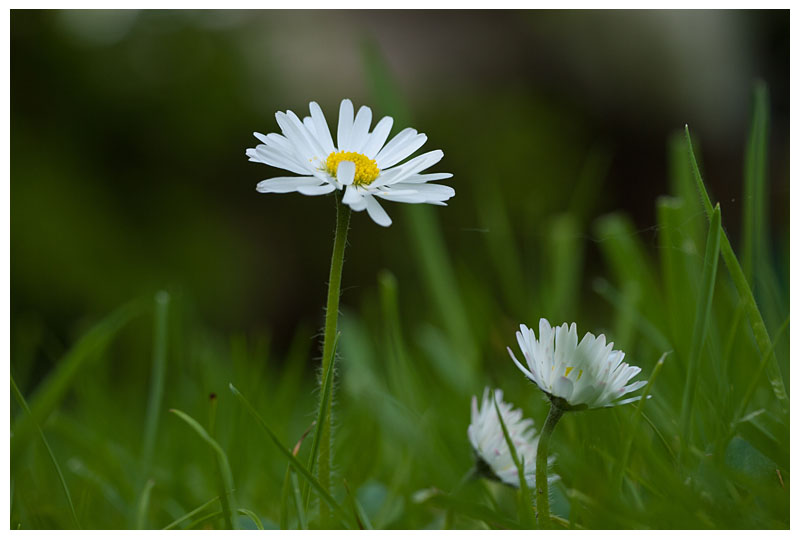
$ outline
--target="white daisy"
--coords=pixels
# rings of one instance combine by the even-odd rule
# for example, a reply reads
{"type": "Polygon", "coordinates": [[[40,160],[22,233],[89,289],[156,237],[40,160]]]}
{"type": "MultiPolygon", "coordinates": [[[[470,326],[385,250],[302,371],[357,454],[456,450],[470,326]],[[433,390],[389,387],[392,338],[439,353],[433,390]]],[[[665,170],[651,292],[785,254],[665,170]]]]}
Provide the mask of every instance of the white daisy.
{"type": "Polygon", "coordinates": [[[265,179],[256,186],[261,193],[284,193],[296,191],[306,195],[320,195],[345,188],[342,201],[356,211],[366,210],[372,219],[381,226],[390,226],[391,220],[376,199],[410,203],[425,203],[441,205],[455,194],[454,189],[448,186],[427,183],[452,177],[449,173],[420,174],[425,170],[440,161],[444,155],[441,150],[430,151],[398,165],[415,152],[426,142],[427,136],[411,128],[405,128],[386,144],[394,120],[390,117],[381,118],[370,132],[372,113],[370,107],[362,106],[354,118],[354,109],[350,99],[344,99],[340,106],[336,145],[335,145],[322,110],[316,102],[309,103],[310,115],[301,120],[291,111],[275,113],[282,134],[253,134],[263,143],[245,152],[249,159],[301,175],[265,179]]]}
{"type": "Polygon", "coordinates": [[[641,368],[622,362],[625,353],[613,349],[613,343],[606,344],[606,338],[602,333],[597,337],[588,332],[579,343],[575,323],[568,327],[566,323],[553,329],[547,320],[542,317],[539,327],[539,340],[532,330],[523,324],[515,335],[527,363],[527,368],[520,364],[509,347],[508,352],[520,370],[552,399],[561,398],[560,406],[575,409],[605,407],[624,404],[640,399],[640,396],[619,401],[621,397],[644,386],[647,381],[638,381],[627,385],[629,380],[640,372],[641,368]]]}
{"type": "MultiPolygon", "coordinates": [[[[503,433],[492,398],[492,393],[488,387],[484,391],[481,407],[479,409],[476,395],[472,397],[471,410],[471,423],[468,428],[469,440],[479,459],[478,470],[487,468],[502,482],[519,487],[518,473],[503,433]]],[[[512,409],[512,405],[502,401],[502,389],[494,391],[502,417],[516,450],[519,459],[524,461],[524,475],[529,486],[535,485],[536,446],[538,441],[532,420],[522,417],[522,410],[512,409]]]]}

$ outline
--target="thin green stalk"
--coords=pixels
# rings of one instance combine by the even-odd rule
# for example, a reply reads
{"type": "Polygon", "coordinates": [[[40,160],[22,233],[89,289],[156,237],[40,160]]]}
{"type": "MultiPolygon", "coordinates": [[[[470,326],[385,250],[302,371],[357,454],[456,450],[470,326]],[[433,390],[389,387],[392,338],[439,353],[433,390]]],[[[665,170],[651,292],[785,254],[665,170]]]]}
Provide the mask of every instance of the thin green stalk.
{"type": "MultiPolygon", "coordinates": [[[[333,367],[333,357],[337,332],[342,271],[344,260],[344,254],[351,212],[349,207],[341,202],[341,196],[337,193],[335,197],[337,212],[336,226],[329,278],[325,322],[322,365],[322,382],[328,378],[328,373],[333,367]]],[[[329,408],[325,413],[322,425],[319,452],[319,464],[318,475],[320,483],[326,491],[330,491],[331,482],[330,478],[331,464],[331,440],[332,416],[329,408]]],[[[330,518],[330,511],[325,502],[321,500],[320,515],[324,522],[330,518]]],[[[320,399],[325,399],[321,394],[320,399]]]]}
{"type": "MultiPolygon", "coordinates": [[[[722,230],[720,249],[721,254],[739,295],[744,300],[746,312],[759,350],[763,355],[769,352],[769,363],[767,367],[767,375],[775,395],[778,399],[784,412],[788,414],[789,406],[789,400],[778,362],[773,350],[771,341],[763,319],[742,269],[734,253],[726,233],[722,230]]],[[[694,153],[687,124],[685,131],[690,160],[697,188],[708,219],[712,218],[713,208],[702,178],[694,153]]]]}
{"type": "Polygon", "coordinates": [[[698,298],[686,379],[681,409],[682,451],[689,445],[691,429],[691,415],[699,372],[699,364],[711,318],[711,309],[718,265],[721,230],[721,213],[718,203],[714,209],[708,233],[701,290],[698,298]]]}
{"type": "Polygon", "coordinates": [[[511,456],[518,472],[520,511],[520,520],[524,528],[532,528],[534,524],[535,518],[532,508],[532,501],[527,480],[524,473],[524,462],[520,460],[513,442],[502,416],[496,397],[493,394],[493,399],[494,405],[503,434],[511,456]]]}
{"type": "MultiPolygon", "coordinates": [[[[60,467],[50,446],[46,439],[42,430],[38,423],[33,418],[32,424],[38,432],[41,439],[54,465],[64,492],[75,523],[79,530],[81,527],[72,500],[70,493],[63,474],[60,467]]],[[[19,404],[29,416],[32,416],[31,410],[28,405],[24,397],[18,388],[12,374],[11,379],[11,386],[15,397],[19,404]]]]}
{"type": "Polygon", "coordinates": [[[166,363],[168,316],[170,297],[166,291],[159,291],[155,296],[155,308],[154,339],[150,387],[143,440],[143,474],[149,474],[156,438],[163,394],[166,363]]]}
{"type": "Polygon", "coordinates": [[[549,491],[547,474],[548,466],[548,458],[549,442],[555,427],[561,417],[566,411],[554,403],[551,403],[551,407],[540,435],[537,449],[536,464],[536,505],[538,525],[540,529],[550,529],[551,525],[549,505],[549,491]]]}

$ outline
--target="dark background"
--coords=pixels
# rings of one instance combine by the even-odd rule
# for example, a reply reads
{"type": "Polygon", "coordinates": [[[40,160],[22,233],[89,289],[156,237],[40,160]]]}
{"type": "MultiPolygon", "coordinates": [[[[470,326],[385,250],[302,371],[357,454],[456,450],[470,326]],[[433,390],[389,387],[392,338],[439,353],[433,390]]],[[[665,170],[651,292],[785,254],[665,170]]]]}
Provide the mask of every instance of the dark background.
{"type": "MultiPolygon", "coordinates": [[[[11,285],[12,346],[20,346],[20,335],[38,334],[44,344],[37,357],[44,371],[88,324],[127,300],[166,287],[194,306],[196,317],[218,332],[269,332],[277,348],[285,348],[299,323],[320,326],[334,221],[333,198],[256,194],[256,182],[282,173],[247,161],[244,151],[258,142],[250,133],[277,131],[274,111],[290,109],[304,116],[309,100],[319,101],[334,126],[341,97],[372,106],[376,117],[398,113],[378,108],[363,60],[364,43],[372,43],[385,60],[417,128],[430,136],[423,150],[444,149],[445,157],[436,170],[453,172],[456,197],[436,214],[454,261],[480,277],[482,261],[470,257],[474,242],[494,241],[481,219],[481,201],[487,189],[502,191],[513,227],[513,240],[523,254],[553,215],[570,207],[587,162],[604,170],[589,197],[588,217],[619,209],[632,216],[648,248],[655,250],[655,199],[667,191],[667,139],[688,123],[700,149],[707,183],[722,206],[724,226],[738,246],[743,160],[753,81],[760,78],[767,82],[771,96],[770,217],[777,257],[788,257],[788,63],[789,11],[518,12],[514,11],[112,11],[15,11],[11,13],[11,285]]],[[[362,214],[354,214],[344,278],[344,304],[356,305],[381,268],[391,268],[402,284],[417,279],[399,203],[384,204],[396,224],[383,230],[362,214]]],[[[601,266],[587,219],[586,275],[601,266]]]]}

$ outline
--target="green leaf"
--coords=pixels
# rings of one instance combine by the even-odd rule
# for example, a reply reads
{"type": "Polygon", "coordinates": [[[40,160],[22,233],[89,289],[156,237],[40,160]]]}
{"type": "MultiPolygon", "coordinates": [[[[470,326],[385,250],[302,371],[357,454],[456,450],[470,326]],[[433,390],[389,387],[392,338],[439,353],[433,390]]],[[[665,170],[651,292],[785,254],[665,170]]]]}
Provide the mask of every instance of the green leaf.
{"type": "Polygon", "coordinates": [[[221,475],[222,481],[223,492],[220,496],[220,500],[222,504],[222,512],[226,526],[230,529],[235,528],[235,519],[233,513],[233,508],[235,508],[233,477],[226,454],[219,444],[215,441],[199,423],[187,414],[177,409],[171,409],[170,411],[180,418],[192,428],[211,448],[215,452],[221,475]]]}
{"type": "Polygon", "coordinates": [[[152,366],[147,408],[143,440],[143,473],[148,475],[154,450],[163,395],[166,366],[168,319],[170,296],[166,291],[159,291],[155,296],[155,309],[154,332],[152,366]]]}
{"type": "Polygon", "coordinates": [[[136,530],[142,530],[147,528],[147,512],[149,508],[150,497],[152,489],[156,483],[152,479],[148,479],[139,498],[137,507],[136,530]]]}

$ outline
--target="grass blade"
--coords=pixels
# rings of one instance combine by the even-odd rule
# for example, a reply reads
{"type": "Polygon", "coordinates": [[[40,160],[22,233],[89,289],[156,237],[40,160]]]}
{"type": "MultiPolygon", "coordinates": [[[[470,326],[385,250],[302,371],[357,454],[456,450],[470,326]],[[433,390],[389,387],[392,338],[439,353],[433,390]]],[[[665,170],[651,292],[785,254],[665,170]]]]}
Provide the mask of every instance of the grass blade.
{"type": "Polygon", "coordinates": [[[149,506],[150,497],[152,489],[156,483],[152,479],[148,479],[144,487],[137,506],[136,530],[141,530],[146,529],[146,523],[147,513],[149,506]]]}
{"type": "Polygon", "coordinates": [[[154,339],[151,378],[143,441],[143,474],[149,474],[156,438],[163,394],[166,365],[168,318],[170,295],[165,291],[159,291],[155,296],[155,308],[154,339]]]}
{"type": "MultiPolygon", "coordinates": [[[[772,343],[751,289],[748,284],[746,277],[734,253],[727,235],[722,230],[720,249],[721,254],[739,295],[745,303],[745,309],[759,349],[762,354],[768,354],[767,376],[784,413],[788,413],[789,407],[789,399],[777,359],[772,348],[772,343]]],[[[688,126],[687,124],[685,131],[688,150],[697,188],[707,216],[710,221],[713,213],[711,202],[700,173],[694,153],[688,126]]]]}
{"type": "Polygon", "coordinates": [[[92,359],[97,357],[106,347],[118,331],[132,318],[143,309],[140,302],[132,302],[117,309],[87,332],[58,363],[52,371],[36,390],[30,400],[30,414],[20,416],[13,426],[14,436],[11,446],[12,459],[20,448],[36,430],[36,426],[41,426],[52,411],[56,408],[83,366],[92,359]]]}
{"type": "Polygon", "coordinates": [[[212,449],[216,454],[222,479],[223,492],[220,497],[222,505],[222,511],[226,526],[231,529],[235,528],[235,521],[232,508],[235,508],[233,478],[226,454],[219,444],[215,441],[199,423],[187,414],[177,409],[169,410],[176,415],[189,425],[212,449]]]}
{"type": "Polygon", "coordinates": [[[708,233],[704,263],[702,286],[698,299],[688,363],[687,373],[682,402],[681,412],[682,448],[686,448],[689,443],[691,427],[691,413],[694,401],[699,371],[698,367],[706,339],[710,322],[712,304],[718,265],[721,230],[721,211],[718,203],[713,212],[708,233]]]}
{"type": "Polygon", "coordinates": [[[277,436],[249,402],[239,391],[233,384],[228,384],[230,389],[250,413],[257,422],[264,430],[275,445],[287,458],[294,467],[296,471],[303,476],[332,509],[338,513],[343,520],[348,526],[352,525],[347,514],[332,496],[294,455],[291,451],[284,447],[277,436]]]}
{"type": "Polygon", "coordinates": [[[637,427],[642,414],[643,409],[651,388],[663,365],[666,357],[669,353],[665,352],[658,361],[652,371],[647,383],[642,392],[642,397],[638,402],[632,418],[629,423],[629,433],[626,439],[622,458],[619,463],[619,469],[617,473],[616,486],[621,490],[622,483],[632,447],[637,427]]]}
{"type": "Polygon", "coordinates": [[[256,526],[258,530],[264,530],[263,524],[258,516],[253,512],[244,508],[240,508],[237,510],[238,514],[243,515],[249,518],[253,521],[256,526]]]}
{"type": "Polygon", "coordinates": [[[182,522],[187,520],[201,512],[219,500],[219,496],[215,496],[215,497],[191,511],[177,519],[172,522],[163,528],[162,530],[168,530],[172,529],[182,522]]]}
{"type": "Polygon", "coordinates": [[[523,527],[529,529],[533,528],[536,521],[536,517],[533,508],[531,495],[524,472],[524,464],[521,463],[510,435],[504,421],[498,404],[495,396],[493,394],[493,401],[495,408],[503,433],[504,437],[513,461],[517,469],[520,487],[519,491],[520,511],[520,520],[523,527]]]}
{"type": "MultiPolygon", "coordinates": [[[[308,530],[308,525],[305,508],[304,509],[296,473],[294,471],[290,471],[291,490],[296,512],[298,517],[298,523],[301,530],[308,530]]],[[[290,469],[291,465],[289,465],[290,469]]]]}
{"type": "MultiPolygon", "coordinates": [[[[31,420],[41,439],[57,472],[62,488],[64,492],[73,518],[78,529],[81,528],[73,503],[72,498],[61,469],[49,444],[38,422],[31,420]]],[[[12,374],[11,379],[11,387],[14,395],[19,404],[29,416],[32,416],[31,410],[28,405],[22,394],[18,388],[12,374]]]]}
{"type": "Polygon", "coordinates": [[[373,527],[368,517],[360,504],[352,492],[346,480],[344,480],[344,486],[354,515],[360,529],[372,530],[373,527]]]}
{"type": "Polygon", "coordinates": [[[754,88],[753,103],[753,110],[745,157],[744,186],[742,262],[743,272],[751,287],[755,284],[754,273],[758,270],[754,262],[764,257],[767,238],[765,212],[766,202],[765,198],[767,177],[766,163],[768,128],[768,96],[766,86],[763,82],[758,82],[754,88]]]}

